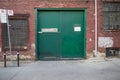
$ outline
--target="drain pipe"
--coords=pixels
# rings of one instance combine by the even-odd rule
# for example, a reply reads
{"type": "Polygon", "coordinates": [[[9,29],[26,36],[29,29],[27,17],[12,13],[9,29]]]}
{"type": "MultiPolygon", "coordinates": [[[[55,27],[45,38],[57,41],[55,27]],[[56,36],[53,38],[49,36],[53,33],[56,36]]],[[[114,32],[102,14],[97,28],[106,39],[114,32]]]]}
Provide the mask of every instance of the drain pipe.
{"type": "Polygon", "coordinates": [[[97,42],[98,44],[97,37],[98,37],[97,34],[98,33],[97,26],[98,28],[97,23],[97,0],[95,0],[95,50],[94,55],[96,58],[97,54],[97,45],[98,47],[97,42]]]}

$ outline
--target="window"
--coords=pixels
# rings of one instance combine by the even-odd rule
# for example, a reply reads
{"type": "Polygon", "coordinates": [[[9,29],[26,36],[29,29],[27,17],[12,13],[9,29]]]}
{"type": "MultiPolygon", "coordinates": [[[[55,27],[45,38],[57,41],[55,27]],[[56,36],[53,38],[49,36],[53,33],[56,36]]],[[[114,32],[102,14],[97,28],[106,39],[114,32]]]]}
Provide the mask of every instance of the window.
{"type": "MultiPolygon", "coordinates": [[[[9,17],[10,31],[11,42],[11,46],[12,50],[26,50],[28,46],[28,15],[16,15],[12,17],[9,17]]],[[[7,28],[6,24],[4,24],[2,33],[3,35],[3,48],[4,50],[8,50],[9,46],[8,37],[7,28]]]]}
{"type": "Polygon", "coordinates": [[[103,27],[104,31],[120,31],[120,2],[113,3],[111,2],[107,2],[103,3],[103,27]]]}

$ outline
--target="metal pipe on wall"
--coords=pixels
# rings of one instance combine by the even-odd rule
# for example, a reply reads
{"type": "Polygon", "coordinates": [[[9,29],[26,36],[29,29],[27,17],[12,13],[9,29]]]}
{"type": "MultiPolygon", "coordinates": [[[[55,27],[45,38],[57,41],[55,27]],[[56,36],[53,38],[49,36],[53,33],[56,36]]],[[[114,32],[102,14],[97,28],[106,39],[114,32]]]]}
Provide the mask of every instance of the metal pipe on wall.
{"type": "Polygon", "coordinates": [[[95,0],[95,51],[94,56],[97,56],[97,52],[98,50],[97,49],[98,45],[97,42],[98,44],[97,37],[98,37],[97,34],[98,33],[97,26],[98,28],[97,23],[97,0],[95,0]]]}

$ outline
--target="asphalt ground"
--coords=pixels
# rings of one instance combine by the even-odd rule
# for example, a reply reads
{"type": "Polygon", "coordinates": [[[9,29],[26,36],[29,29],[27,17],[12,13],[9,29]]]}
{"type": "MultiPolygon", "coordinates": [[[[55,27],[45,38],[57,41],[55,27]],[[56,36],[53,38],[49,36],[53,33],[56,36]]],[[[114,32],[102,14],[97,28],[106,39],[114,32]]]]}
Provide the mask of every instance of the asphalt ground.
{"type": "Polygon", "coordinates": [[[0,62],[0,80],[120,80],[120,59],[118,58],[105,59],[103,58],[98,59],[96,58],[92,58],[94,59],[82,60],[71,60],[53,61],[28,61],[20,62],[20,67],[17,67],[17,66],[16,62],[9,62],[8,61],[6,69],[5,67],[4,69],[3,62],[0,62]]]}

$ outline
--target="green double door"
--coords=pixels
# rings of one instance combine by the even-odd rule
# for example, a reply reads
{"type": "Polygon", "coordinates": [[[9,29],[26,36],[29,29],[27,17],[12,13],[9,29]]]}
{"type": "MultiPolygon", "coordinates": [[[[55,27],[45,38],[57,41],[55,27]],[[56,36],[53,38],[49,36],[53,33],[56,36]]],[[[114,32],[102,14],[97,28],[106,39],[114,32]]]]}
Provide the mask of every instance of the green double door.
{"type": "Polygon", "coordinates": [[[37,51],[37,58],[40,59],[65,59],[63,58],[70,59],[81,58],[85,58],[85,22],[84,17],[85,19],[84,11],[82,10],[46,10],[42,11],[38,11],[37,20],[37,39],[36,43],[37,51]]]}

